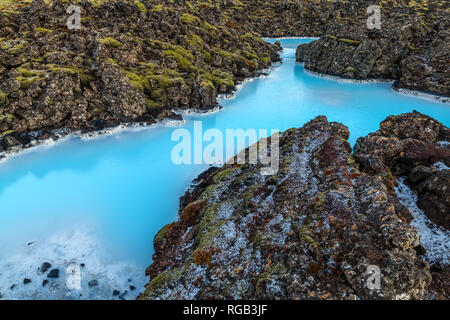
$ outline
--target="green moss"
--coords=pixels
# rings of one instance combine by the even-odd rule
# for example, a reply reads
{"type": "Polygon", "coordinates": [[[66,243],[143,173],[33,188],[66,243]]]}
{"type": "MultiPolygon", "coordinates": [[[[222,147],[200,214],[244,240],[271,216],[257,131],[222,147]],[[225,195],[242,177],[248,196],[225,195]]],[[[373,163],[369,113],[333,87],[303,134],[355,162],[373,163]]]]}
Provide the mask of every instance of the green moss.
{"type": "Polygon", "coordinates": [[[347,163],[349,165],[354,165],[356,163],[354,159],[352,159],[354,158],[350,156],[349,158],[348,156],[347,163]]]}
{"type": "Polygon", "coordinates": [[[224,169],[219,172],[215,175],[214,175],[213,179],[215,183],[218,183],[231,176],[232,173],[239,169],[238,167],[233,167],[225,169],[224,169]]]}
{"type": "Polygon", "coordinates": [[[271,63],[271,59],[268,57],[263,57],[262,56],[261,61],[263,61],[263,63],[268,64],[270,64],[271,63]]]}
{"type": "Polygon", "coordinates": [[[0,136],[4,136],[15,132],[15,130],[9,130],[5,131],[1,133],[0,132],[0,136]]]}
{"type": "Polygon", "coordinates": [[[2,105],[6,104],[7,100],[7,96],[4,92],[0,90],[0,105],[2,105]]]}
{"type": "Polygon", "coordinates": [[[16,78],[20,85],[20,88],[23,89],[27,89],[35,82],[39,80],[41,80],[45,79],[41,76],[27,77],[24,77],[20,76],[16,78]]]}
{"type": "Polygon", "coordinates": [[[161,100],[165,97],[164,96],[165,93],[163,89],[155,89],[157,90],[152,90],[150,94],[151,98],[154,100],[161,100]]]}
{"type": "Polygon", "coordinates": [[[22,42],[17,43],[17,41],[6,41],[4,42],[2,41],[0,48],[5,51],[12,55],[16,55],[22,52],[24,48],[25,44],[26,43],[22,42]]]}
{"type": "Polygon", "coordinates": [[[344,73],[350,73],[348,72],[352,73],[355,72],[356,69],[353,67],[350,66],[348,67],[344,70],[344,73]]]}
{"type": "Polygon", "coordinates": [[[149,111],[156,108],[160,108],[164,106],[160,103],[154,101],[150,99],[146,99],[146,106],[148,111],[149,109],[149,111]]]}
{"type": "Polygon", "coordinates": [[[315,240],[313,231],[307,227],[305,227],[305,226],[301,228],[299,232],[299,239],[309,244],[311,244],[317,246],[319,245],[318,241],[315,240]]]}
{"type": "Polygon", "coordinates": [[[337,40],[340,42],[345,43],[352,46],[357,46],[362,42],[358,40],[344,39],[342,38],[337,40]]]}
{"type": "Polygon", "coordinates": [[[175,59],[180,70],[187,72],[194,72],[198,70],[198,68],[193,65],[192,62],[194,58],[191,52],[179,46],[171,46],[173,47],[169,50],[165,50],[164,53],[169,56],[174,58],[175,59]]]}
{"type": "Polygon", "coordinates": [[[17,71],[24,77],[29,77],[27,78],[39,76],[44,76],[46,72],[45,70],[36,70],[20,67],[15,70],[17,71]]]}
{"type": "Polygon", "coordinates": [[[122,46],[122,43],[115,39],[111,37],[107,37],[99,40],[99,42],[107,46],[117,48],[122,46]]]}
{"type": "Polygon", "coordinates": [[[156,12],[160,12],[160,11],[164,10],[164,6],[161,4],[157,4],[159,5],[155,5],[152,9],[152,11],[156,12]]]}
{"type": "Polygon", "coordinates": [[[57,66],[52,64],[48,64],[47,67],[49,67],[51,71],[65,73],[73,75],[78,75],[82,84],[85,85],[94,80],[95,78],[94,76],[77,67],[73,66],[57,66]]]}
{"type": "Polygon", "coordinates": [[[183,13],[181,16],[181,21],[186,24],[191,24],[193,25],[199,23],[199,18],[196,17],[187,13],[183,13]]]}
{"type": "Polygon", "coordinates": [[[182,273],[182,268],[176,268],[160,273],[159,275],[152,279],[146,287],[146,289],[140,299],[144,299],[155,294],[157,295],[162,293],[165,291],[165,287],[171,283],[178,280],[182,273]]]}
{"type": "Polygon", "coordinates": [[[145,5],[139,1],[137,0],[135,0],[134,3],[139,9],[140,11],[145,13],[146,11],[147,13],[147,9],[145,5]]]}
{"type": "Polygon", "coordinates": [[[147,78],[145,77],[143,77],[137,74],[127,70],[122,70],[126,75],[129,79],[130,84],[135,87],[144,92],[145,91],[150,91],[150,86],[147,78]]]}
{"type": "Polygon", "coordinates": [[[203,39],[199,36],[195,34],[190,34],[192,35],[185,36],[187,45],[188,45],[201,49],[205,48],[204,47],[204,43],[203,39]]]}
{"type": "Polygon", "coordinates": [[[408,48],[410,51],[415,51],[420,50],[411,44],[410,45],[409,43],[408,48]]]}
{"type": "Polygon", "coordinates": [[[262,299],[266,297],[266,285],[267,283],[272,284],[277,281],[278,276],[287,274],[289,272],[287,268],[283,265],[278,263],[274,265],[269,269],[258,276],[255,287],[256,289],[256,294],[257,298],[262,299]]]}
{"type": "Polygon", "coordinates": [[[183,82],[183,79],[178,77],[174,78],[173,78],[170,76],[164,74],[160,74],[158,75],[149,75],[148,77],[157,81],[160,88],[167,88],[177,83],[182,82],[183,82]]]}
{"type": "Polygon", "coordinates": [[[38,33],[50,33],[53,31],[51,30],[46,28],[40,27],[36,27],[34,31],[38,33]]]}
{"type": "Polygon", "coordinates": [[[168,224],[161,228],[155,236],[153,242],[155,245],[163,241],[164,238],[166,234],[169,229],[169,226],[172,224],[168,224]]]}

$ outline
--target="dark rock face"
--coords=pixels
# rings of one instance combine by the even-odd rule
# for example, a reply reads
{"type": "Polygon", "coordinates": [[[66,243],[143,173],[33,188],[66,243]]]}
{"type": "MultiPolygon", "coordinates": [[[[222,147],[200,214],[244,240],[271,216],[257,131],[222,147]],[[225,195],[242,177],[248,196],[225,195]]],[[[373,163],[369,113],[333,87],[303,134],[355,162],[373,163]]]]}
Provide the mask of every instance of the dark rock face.
{"type": "Polygon", "coordinates": [[[362,79],[395,79],[394,88],[404,88],[450,97],[450,49],[449,45],[450,35],[449,31],[450,19],[446,11],[448,4],[443,6],[440,1],[430,1],[430,7],[416,7],[396,1],[396,6],[380,3],[382,16],[381,30],[375,32],[366,28],[366,21],[369,15],[365,14],[365,9],[374,2],[361,1],[354,23],[335,21],[331,23],[320,39],[311,43],[298,46],[296,54],[297,60],[305,63],[306,68],[313,71],[347,78],[362,79]]]}
{"type": "Polygon", "coordinates": [[[43,274],[47,272],[51,267],[51,264],[49,262],[45,262],[43,263],[42,263],[41,267],[38,268],[38,272],[39,274],[43,274]]]}
{"type": "Polygon", "coordinates": [[[59,269],[53,269],[48,273],[47,277],[50,278],[59,278],[59,269]]]}
{"type": "MultiPolygon", "coordinates": [[[[432,222],[449,231],[450,185],[450,170],[448,166],[450,162],[449,137],[447,128],[437,121],[427,116],[416,112],[395,116],[391,116],[382,122],[378,131],[358,140],[354,149],[355,158],[361,163],[362,170],[368,172],[379,172],[386,180],[394,174],[408,177],[406,181],[410,188],[417,193],[417,205],[432,222]]],[[[450,282],[449,266],[436,262],[432,267],[432,282],[426,291],[425,298],[430,299],[440,299],[449,300],[448,290],[450,282]]]]}
{"type": "Polygon", "coordinates": [[[419,247],[419,236],[406,217],[405,209],[398,201],[393,190],[394,177],[385,174],[383,161],[367,160],[379,166],[369,170],[367,165],[361,169],[350,152],[348,128],[338,123],[329,122],[322,116],[314,119],[301,128],[288,130],[280,135],[280,170],[273,176],[260,176],[260,165],[238,165],[228,164],[221,168],[207,171],[199,177],[195,187],[187,192],[181,200],[179,220],[163,228],[154,239],[155,252],[154,263],[146,270],[151,279],[141,299],[297,299],[330,299],[379,298],[386,299],[423,298],[431,279],[428,264],[418,257],[416,251],[419,247]],[[381,269],[381,288],[375,289],[367,284],[374,266],[381,269]]]}
{"type": "Polygon", "coordinates": [[[448,128],[432,118],[417,112],[395,116],[390,116],[381,123],[378,131],[370,134],[366,137],[358,139],[355,145],[354,152],[355,156],[363,165],[364,170],[383,172],[387,175],[408,176],[410,185],[418,194],[418,205],[433,222],[449,229],[450,186],[450,171],[448,167],[450,163],[450,150],[441,146],[440,142],[444,141],[448,143],[448,128]],[[432,165],[441,164],[441,171],[432,165]]]}

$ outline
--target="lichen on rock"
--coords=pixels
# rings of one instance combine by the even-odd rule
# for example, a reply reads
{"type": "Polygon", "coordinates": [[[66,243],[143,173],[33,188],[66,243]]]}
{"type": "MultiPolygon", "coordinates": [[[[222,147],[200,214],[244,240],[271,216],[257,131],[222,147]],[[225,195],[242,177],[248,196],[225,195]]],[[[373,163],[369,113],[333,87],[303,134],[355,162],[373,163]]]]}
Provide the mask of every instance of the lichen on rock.
{"type": "MultiPolygon", "coordinates": [[[[146,270],[151,279],[140,299],[378,299],[423,298],[431,281],[429,266],[418,256],[417,249],[420,245],[418,233],[405,217],[405,209],[396,197],[392,186],[393,180],[380,171],[373,171],[359,164],[360,150],[353,157],[348,141],[349,130],[341,124],[328,121],[321,115],[298,129],[290,129],[280,135],[280,170],[272,176],[260,176],[259,164],[238,165],[230,163],[220,168],[204,172],[181,199],[180,220],[164,228],[164,233],[159,233],[155,242],[154,263],[146,270]],[[379,267],[381,272],[381,288],[374,289],[367,285],[370,275],[368,271],[373,266],[379,267]]],[[[418,124],[423,120],[416,114],[411,114],[418,124]]]]}

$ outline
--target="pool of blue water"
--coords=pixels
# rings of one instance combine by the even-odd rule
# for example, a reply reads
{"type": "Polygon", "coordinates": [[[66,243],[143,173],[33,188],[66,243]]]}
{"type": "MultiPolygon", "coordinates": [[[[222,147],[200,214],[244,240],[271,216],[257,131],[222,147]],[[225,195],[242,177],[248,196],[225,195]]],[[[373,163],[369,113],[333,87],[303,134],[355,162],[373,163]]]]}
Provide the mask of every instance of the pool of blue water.
{"type": "Polygon", "coordinates": [[[162,126],[140,130],[128,130],[94,139],[86,140],[75,137],[60,142],[50,147],[40,147],[0,163],[0,293],[5,298],[77,298],[81,293],[83,298],[109,298],[112,287],[122,290],[134,282],[138,289],[128,293],[127,298],[134,298],[145,282],[144,270],[152,261],[153,248],[152,241],[157,231],[166,224],[176,219],[178,200],[193,179],[206,168],[208,164],[188,165],[175,165],[171,159],[171,151],[177,143],[170,139],[173,131],[182,127],[193,133],[194,121],[202,121],[203,130],[215,128],[223,132],[227,129],[277,129],[281,131],[302,125],[318,115],[326,115],[330,121],[338,121],[348,126],[351,133],[350,141],[353,146],[357,138],[376,130],[380,122],[389,115],[417,110],[437,119],[446,125],[450,126],[450,104],[400,94],[391,89],[391,83],[350,83],[319,77],[306,72],[303,66],[295,62],[296,45],[312,40],[304,39],[281,39],[283,62],[272,67],[266,77],[255,79],[244,84],[233,97],[219,100],[222,109],[215,113],[203,115],[185,115],[186,122],[178,127],[162,126]],[[61,269],[63,279],[68,276],[64,269],[71,264],[86,263],[81,270],[82,289],[67,289],[64,284],[55,283],[53,287],[41,289],[42,278],[35,272],[41,262],[49,260],[61,269]],[[92,289],[87,287],[86,282],[95,278],[100,280],[100,285],[92,289]],[[21,284],[24,277],[32,278],[32,282],[26,286],[21,284]],[[12,290],[8,288],[14,283],[19,284],[12,290]]]}

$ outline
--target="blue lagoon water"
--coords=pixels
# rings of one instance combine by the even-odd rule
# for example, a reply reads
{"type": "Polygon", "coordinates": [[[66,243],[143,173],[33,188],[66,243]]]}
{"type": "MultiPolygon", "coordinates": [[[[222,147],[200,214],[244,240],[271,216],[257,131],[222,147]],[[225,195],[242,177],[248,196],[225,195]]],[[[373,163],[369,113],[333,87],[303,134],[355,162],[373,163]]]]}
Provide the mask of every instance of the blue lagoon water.
{"type": "Polygon", "coordinates": [[[48,147],[40,147],[9,159],[0,164],[0,298],[112,298],[112,290],[128,291],[124,298],[133,298],[138,294],[146,280],[144,273],[146,267],[151,264],[153,251],[152,239],[160,228],[176,219],[179,199],[194,178],[205,169],[207,165],[175,165],[171,160],[171,150],[178,143],[171,140],[172,131],[182,127],[193,133],[194,121],[202,121],[203,129],[216,128],[223,132],[227,129],[277,129],[281,131],[302,125],[318,115],[326,115],[330,121],[338,121],[348,126],[351,133],[350,141],[353,146],[357,138],[376,130],[380,122],[389,115],[417,110],[437,119],[446,125],[450,126],[450,104],[400,94],[392,90],[390,83],[350,83],[319,77],[306,72],[303,66],[295,62],[295,49],[298,44],[310,41],[305,39],[280,39],[284,49],[282,54],[283,62],[271,68],[267,77],[259,78],[245,83],[231,99],[220,99],[221,111],[204,115],[185,115],[186,122],[178,127],[162,126],[139,130],[133,129],[89,140],[73,137],[48,147]],[[61,278],[42,288],[42,281],[45,277],[37,273],[37,269],[44,260],[60,269],[61,278]],[[81,270],[81,289],[68,289],[65,283],[68,276],[66,267],[85,263],[81,270]],[[90,289],[87,282],[98,279],[99,285],[90,289]],[[22,284],[25,277],[33,280],[29,285],[22,284]],[[130,284],[138,288],[133,291],[129,289],[130,284]]]}

